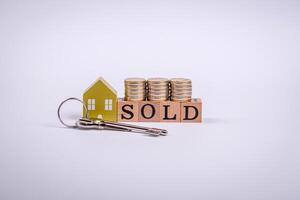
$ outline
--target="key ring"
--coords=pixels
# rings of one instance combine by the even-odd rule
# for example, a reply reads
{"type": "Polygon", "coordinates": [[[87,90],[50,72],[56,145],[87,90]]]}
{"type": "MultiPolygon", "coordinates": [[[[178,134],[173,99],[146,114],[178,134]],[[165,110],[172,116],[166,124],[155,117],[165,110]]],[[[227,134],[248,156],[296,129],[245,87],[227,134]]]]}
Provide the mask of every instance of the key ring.
{"type": "Polygon", "coordinates": [[[154,136],[164,136],[168,134],[167,130],[163,129],[154,128],[139,126],[126,124],[124,123],[111,122],[97,119],[96,120],[90,119],[88,117],[88,110],[84,102],[78,98],[72,97],[61,102],[59,106],[57,111],[58,117],[61,123],[65,126],[69,128],[88,129],[109,130],[119,131],[132,132],[140,132],[148,134],[154,136]],[[63,104],[71,100],[73,100],[78,101],[82,103],[86,112],[85,117],[86,118],[81,118],[73,125],[66,124],[62,119],[60,113],[61,108],[63,104]]]}
{"type": "Polygon", "coordinates": [[[69,128],[75,128],[79,127],[75,124],[76,125],[69,125],[64,122],[61,117],[60,112],[62,105],[68,101],[74,100],[76,101],[80,101],[78,102],[82,103],[83,106],[86,112],[85,118],[88,118],[88,110],[84,102],[81,100],[77,98],[73,97],[72,97],[70,98],[69,98],[61,102],[59,106],[57,111],[58,117],[61,123],[65,126],[69,128]]]}

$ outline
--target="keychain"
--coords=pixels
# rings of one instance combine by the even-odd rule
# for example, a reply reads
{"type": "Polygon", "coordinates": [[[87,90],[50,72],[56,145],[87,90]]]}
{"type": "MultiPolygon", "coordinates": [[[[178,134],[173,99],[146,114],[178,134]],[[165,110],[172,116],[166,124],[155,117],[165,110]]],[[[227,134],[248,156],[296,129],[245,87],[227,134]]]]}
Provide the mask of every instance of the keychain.
{"type": "Polygon", "coordinates": [[[153,128],[149,127],[139,126],[122,123],[117,123],[106,121],[99,119],[94,120],[88,118],[88,110],[84,102],[78,98],[72,97],[61,102],[59,106],[57,111],[58,117],[61,123],[65,126],[69,128],[80,129],[86,129],[105,130],[118,131],[131,132],[142,133],[147,134],[153,136],[166,136],[168,132],[164,129],[153,128]],[[61,108],[65,102],[72,101],[72,100],[81,102],[86,112],[85,113],[85,117],[81,118],[76,121],[74,125],[70,125],[65,123],[62,119],[60,113],[61,108]]]}

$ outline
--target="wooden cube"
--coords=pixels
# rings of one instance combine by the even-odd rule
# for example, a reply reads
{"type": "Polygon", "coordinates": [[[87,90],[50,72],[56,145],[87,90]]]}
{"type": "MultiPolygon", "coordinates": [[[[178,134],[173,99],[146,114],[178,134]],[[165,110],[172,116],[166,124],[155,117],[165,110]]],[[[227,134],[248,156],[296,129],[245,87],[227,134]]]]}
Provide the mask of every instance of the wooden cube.
{"type": "Polygon", "coordinates": [[[139,121],[142,122],[159,122],[160,120],[160,102],[158,101],[140,101],[139,104],[139,121]]]}
{"type": "Polygon", "coordinates": [[[202,122],[202,102],[200,98],[196,98],[198,99],[193,99],[189,102],[181,102],[181,117],[180,121],[185,123],[188,122],[198,122],[198,123],[202,122]]]}
{"type": "Polygon", "coordinates": [[[118,100],[118,121],[121,122],[138,122],[139,118],[138,115],[139,107],[139,103],[136,101],[125,101],[124,99],[120,98],[118,100]]]}
{"type": "Polygon", "coordinates": [[[181,114],[181,104],[180,102],[170,101],[161,101],[160,104],[160,122],[180,122],[181,114]]]}

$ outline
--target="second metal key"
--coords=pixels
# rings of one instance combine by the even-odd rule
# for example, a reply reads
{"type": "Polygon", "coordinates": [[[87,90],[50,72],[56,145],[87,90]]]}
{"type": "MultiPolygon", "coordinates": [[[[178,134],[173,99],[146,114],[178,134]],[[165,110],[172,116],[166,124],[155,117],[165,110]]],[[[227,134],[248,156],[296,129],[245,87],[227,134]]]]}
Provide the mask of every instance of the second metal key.
{"type": "Polygon", "coordinates": [[[84,129],[92,129],[111,130],[118,131],[131,132],[135,132],[148,134],[154,136],[166,136],[168,132],[164,129],[153,128],[149,127],[139,126],[122,123],[117,123],[100,120],[95,120],[84,118],[80,118],[76,123],[76,127],[84,129]]]}

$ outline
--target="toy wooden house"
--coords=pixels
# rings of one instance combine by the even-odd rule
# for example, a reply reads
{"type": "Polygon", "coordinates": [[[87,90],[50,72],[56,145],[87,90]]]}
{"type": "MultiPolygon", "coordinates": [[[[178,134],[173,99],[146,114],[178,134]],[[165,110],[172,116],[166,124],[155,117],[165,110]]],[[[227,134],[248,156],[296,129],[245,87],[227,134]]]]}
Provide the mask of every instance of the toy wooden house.
{"type": "MultiPolygon", "coordinates": [[[[202,102],[200,98],[191,98],[188,100],[180,101],[170,98],[169,99],[169,94],[174,94],[172,87],[166,87],[169,89],[166,100],[152,100],[147,97],[147,98],[140,100],[129,100],[126,98],[120,98],[118,99],[116,90],[100,76],[84,93],[82,97],[88,111],[88,118],[95,119],[101,119],[107,121],[118,122],[178,122],[187,123],[189,122],[198,123],[202,122],[202,102]]],[[[190,91],[192,87],[186,87],[186,86],[178,89],[184,96],[185,94],[181,92],[185,89],[190,91]]],[[[149,88],[143,86],[138,89],[143,90],[148,95],[149,88]]],[[[86,110],[83,108],[83,116],[86,116],[86,110]]],[[[191,90],[187,95],[191,97],[191,90]]],[[[132,93],[133,97],[136,94],[132,93]]]]}
{"type": "MultiPolygon", "coordinates": [[[[88,117],[92,119],[103,119],[103,120],[116,122],[117,120],[117,93],[115,89],[107,82],[101,77],[100,77],[89,87],[86,90],[83,95],[83,100],[88,110],[88,117]]],[[[84,108],[83,112],[83,116],[85,116],[86,112],[84,108]]]]}

